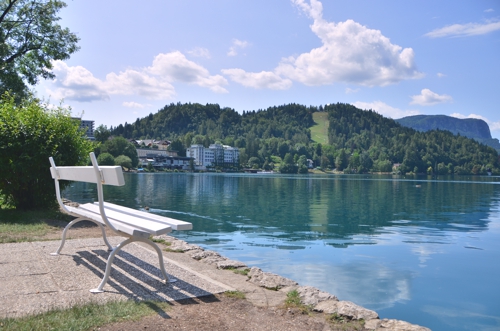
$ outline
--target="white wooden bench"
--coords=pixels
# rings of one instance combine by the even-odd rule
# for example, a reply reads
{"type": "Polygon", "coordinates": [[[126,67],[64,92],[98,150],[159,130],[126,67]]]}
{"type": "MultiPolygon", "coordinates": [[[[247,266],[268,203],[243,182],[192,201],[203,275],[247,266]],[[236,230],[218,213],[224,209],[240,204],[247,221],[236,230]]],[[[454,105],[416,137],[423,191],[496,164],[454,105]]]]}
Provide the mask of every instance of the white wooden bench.
{"type": "Polygon", "coordinates": [[[51,166],[50,171],[55,183],[56,194],[59,204],[64,212],[77,218],[67,225],[63,231],[61,244],[55,253],[50,255],[59,255],[65,243],[67,231],[75,224],[85,220],[93,222],[100,227],[104,241],[111,253],[108,258],[104,276],[99,286],[89,291],[93,293],[101,293],[110,276],[111,268],[115,255],[125,246],[134,241],[144,242],[152,246],[157,252],[161,271],[165,279],[165,283],[175,282],[175,279],[169,279],[166,273],[161,250],[149,237],[165,234],[175,230],[192,230],[191,223],[136,210],[105,202],[103,196],[103,185],[125,186],[125,183],[121,166],[98,166],[94,153],[90,153],[90,158],[93,166],[69,166],[57,167],[52,157],[49,158],[51,166]],[[59,180],[64,180],[97,183],[98,202],[82,204],[76,207],[63,204],[59,184],[59,180]],[[115,234],[128,238],[113,248],[108,241],[104,226],[109,227],[115,234]]]}

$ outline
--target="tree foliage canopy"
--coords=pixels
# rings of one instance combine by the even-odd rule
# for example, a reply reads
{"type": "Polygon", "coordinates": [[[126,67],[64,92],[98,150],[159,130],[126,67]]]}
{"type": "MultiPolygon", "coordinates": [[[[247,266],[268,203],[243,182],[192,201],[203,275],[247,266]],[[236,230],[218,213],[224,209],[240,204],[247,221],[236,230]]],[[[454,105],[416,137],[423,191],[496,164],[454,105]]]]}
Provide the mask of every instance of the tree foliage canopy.
{"type": "Polygon", "coordinates": [[[66,6],[65,2],[56,0],[0,0],[0,93],[10,90],[20,97],[26,96],[27,88],[26,83],[35,85],[40,77],[53,79],[54,75],[51,71],[53,66],[51,61],[67,59],[73,53],[79,49],[77,45],[78,37],[73,33],[56,23],[61,19],[57,15],[60,9],[66,6]]]}
{"type": "Polygon", "coordinates": [[[101,146],[100,152],[105,153],[109,153],[114,159],[122,155],[129,157],[131,162],[131,166],[133,167],[138,166],[139,160],[136,149],[133,144],[126,139],[122,137],[115,137],[114,139],[108,140],[103,144],[101,146]]]}
{"type": "Polygon", "coordinates": [[[399,164],[398,172],[426,173],[430,169],[431,173],[448,174],[485,174],[489,168],[498,174],[499,164],[498,155],[495,150],[471,139],[442,130],[419,132],[401,125],[372,111],[363,111],[351,105],[339,103],[316,107],[293,104],[270,107],[265,110],[247,111],[240,114],[229,108],[222,108],[215,104],[178,104],[167,105],[156,113],[135,121],[134,123],[121,125],[111,130],[111,134],[137,139],[168,139],[175,143],[175,150],[181,151],[193,144],[200,144],[206,147],[217,141],[240,149],[240,162],[243,167],[259,167],[273,163],[271,157],[278,157],[287,161],[281,164],[280,171],[290,173],[305,172],[307,159],[313,160],[315,167],[332,168],[349,173],[382,172],[392,172],[394,164],[399,164]],[[314,125],[313,112],[323,111],[328,113],[328,145],[312,142],[310,128],[314,125]]]}
{"type": "MultiPolygon", "coordinates": [[[[19,209],[35,209],[55,205],[55,194],[54,183],[49,170],[50,164],[48,158],[52,156],[57,166],[70,166],[85,164],[88,154],[92,149],[93,145],[79,128],[79,123],[71,118],[68,110],[61,108],[52,111],[44,104],[33,98],[24,100],[20,104],[16,104],[13,97],[6,95],[0,102],[0,191],[12,205],[19,209]]],[[[63,188],[65,183],[61,182],[63,188]]]]}
{"type": "MultiPolygon", "coordinates": [[[[400,172],[404,173],[409,172],[425,173],[430,166],[432,173],[438,173],[437,169],[441,167],[441,174],[466,173],[471,174],[486,173],[486,169],[499,168],[498,153],[492,148],[471,139],[443,130],[436,130],[421,132],[402,126],[396,122],[372,111],[363,111],[351,105],[338,103],[326,106],[324,111],[328,111],[329,125],[329,142],[333,147],[342,151],[349,151],[347,159],[343,160],[342,167],[346,162],[352,169],[354,158],[357,154],[359,158],[357,164],[359,168],[362,152],[368,153],[363,156],[364,165],[373,162],[373,170],[378,171],[377,165],[383,165],[386,169],[388,160],[391,164],[401,164],[400,172]]],[[[338,153],[341,159],[345,155],[338,153]]]]}

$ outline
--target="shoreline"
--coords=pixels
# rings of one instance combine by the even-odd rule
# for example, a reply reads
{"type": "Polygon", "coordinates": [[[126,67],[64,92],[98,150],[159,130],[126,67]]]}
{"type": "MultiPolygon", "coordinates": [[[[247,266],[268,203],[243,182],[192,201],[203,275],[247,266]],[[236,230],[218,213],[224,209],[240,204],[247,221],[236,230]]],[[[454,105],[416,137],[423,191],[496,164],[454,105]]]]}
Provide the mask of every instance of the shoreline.
{"type": "MultiPolygon", "coordinates": [[[[183,255],[194,261],[194,266],[198,265],[202,269],[230,270],[248,278],[245,282],[285,297],[290,291],[297,291],[300,298],[301,304],[312,308],[315,312],[334,315],[352,321],[364,320],[364,330],[393,330],[430,331],[430,328],[395,319],[380,319],[377,313],[349,301],[341,301],[333,294],[328,293],[311,286],[302,286],[295,281],[272,273],[266,272],[257,267],[250,267],[239,261],[231,260],[214,251],[206,250],[200,246],[192,244],[168,235],[153,237],[154,242],[165,245],[167,252],[171,252],[168,258],[177,257],[183,255]]],[[[236,284],[226,284],[240,290],[236,284]]],[[[185,263],[189,263],[184,256],[181,260],[185,263]]],[[[254,304],[260,304],[258,299],[254,304]]]]}

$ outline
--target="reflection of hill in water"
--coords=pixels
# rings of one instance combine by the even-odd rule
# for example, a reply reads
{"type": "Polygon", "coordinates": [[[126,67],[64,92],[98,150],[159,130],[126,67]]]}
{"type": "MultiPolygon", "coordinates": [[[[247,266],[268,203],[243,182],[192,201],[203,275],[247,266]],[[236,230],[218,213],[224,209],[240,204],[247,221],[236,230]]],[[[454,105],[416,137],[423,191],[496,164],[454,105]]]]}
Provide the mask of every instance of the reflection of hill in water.
{"type": "MultiPolygon", "coordinates": [[[[436,230],[453,231],[482,231],[488,228],[488,215],[495,192],[500,192],[500,186],[489,183],[457,181],[418,181],[396,180],[374,176],[324,176],[264,176],[197,174],[140,174],[126,176],[126,187],[106,187],[107,196],[113,197],[113,202],[137,208],[148,206],[156,212],[193,222],[195,231],[207,233],[241,232],[289,241],[298,241],[324,239],[329,243],[341,247],[346,244],[371,243],[368,236],[390,230],[392,226],[417,228],[419,233],[436,235],[436,230]]],[[[83,187],[74,184],[77,192],[83,187]]],[[[89,190],[85,185],[86,197],[89,190]]]]}

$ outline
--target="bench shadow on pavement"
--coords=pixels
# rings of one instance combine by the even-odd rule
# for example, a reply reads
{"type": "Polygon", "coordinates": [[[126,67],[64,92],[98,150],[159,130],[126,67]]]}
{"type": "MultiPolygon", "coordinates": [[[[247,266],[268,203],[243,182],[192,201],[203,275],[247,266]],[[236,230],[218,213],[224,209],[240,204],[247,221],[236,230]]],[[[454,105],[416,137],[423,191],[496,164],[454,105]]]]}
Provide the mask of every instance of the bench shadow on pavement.
{"type": "MultiPolygon", "coordinates": [[[[168,272],[171,265],[166,261],[166,268],[169,278],[176,278],[177,282],[165,284],[162,280],[161,270],[157,267],[127,252],[122,250],[115,256],[110,277],[105,288],[105,292],[118,294],[127,297],[127,299],[138,301],[146,301],[148,305],[161,316],[165,318],[170,318],[163,310],[154,304],[155,301],[167,302],[172,306],[174,301],[178,304],[183,305],[190,304],[209,303],[219,301],[214,294],[202,288],[195,284],[185,281],[178,276],[174,276],[168,272]]],[[[104,275],[106,266],[106,262],[110,252],[100,249],[89,251],[77,251],[73,258],[74,262],[85,267],[95,275],[95,288],[99,284],[104,275]]]]}

